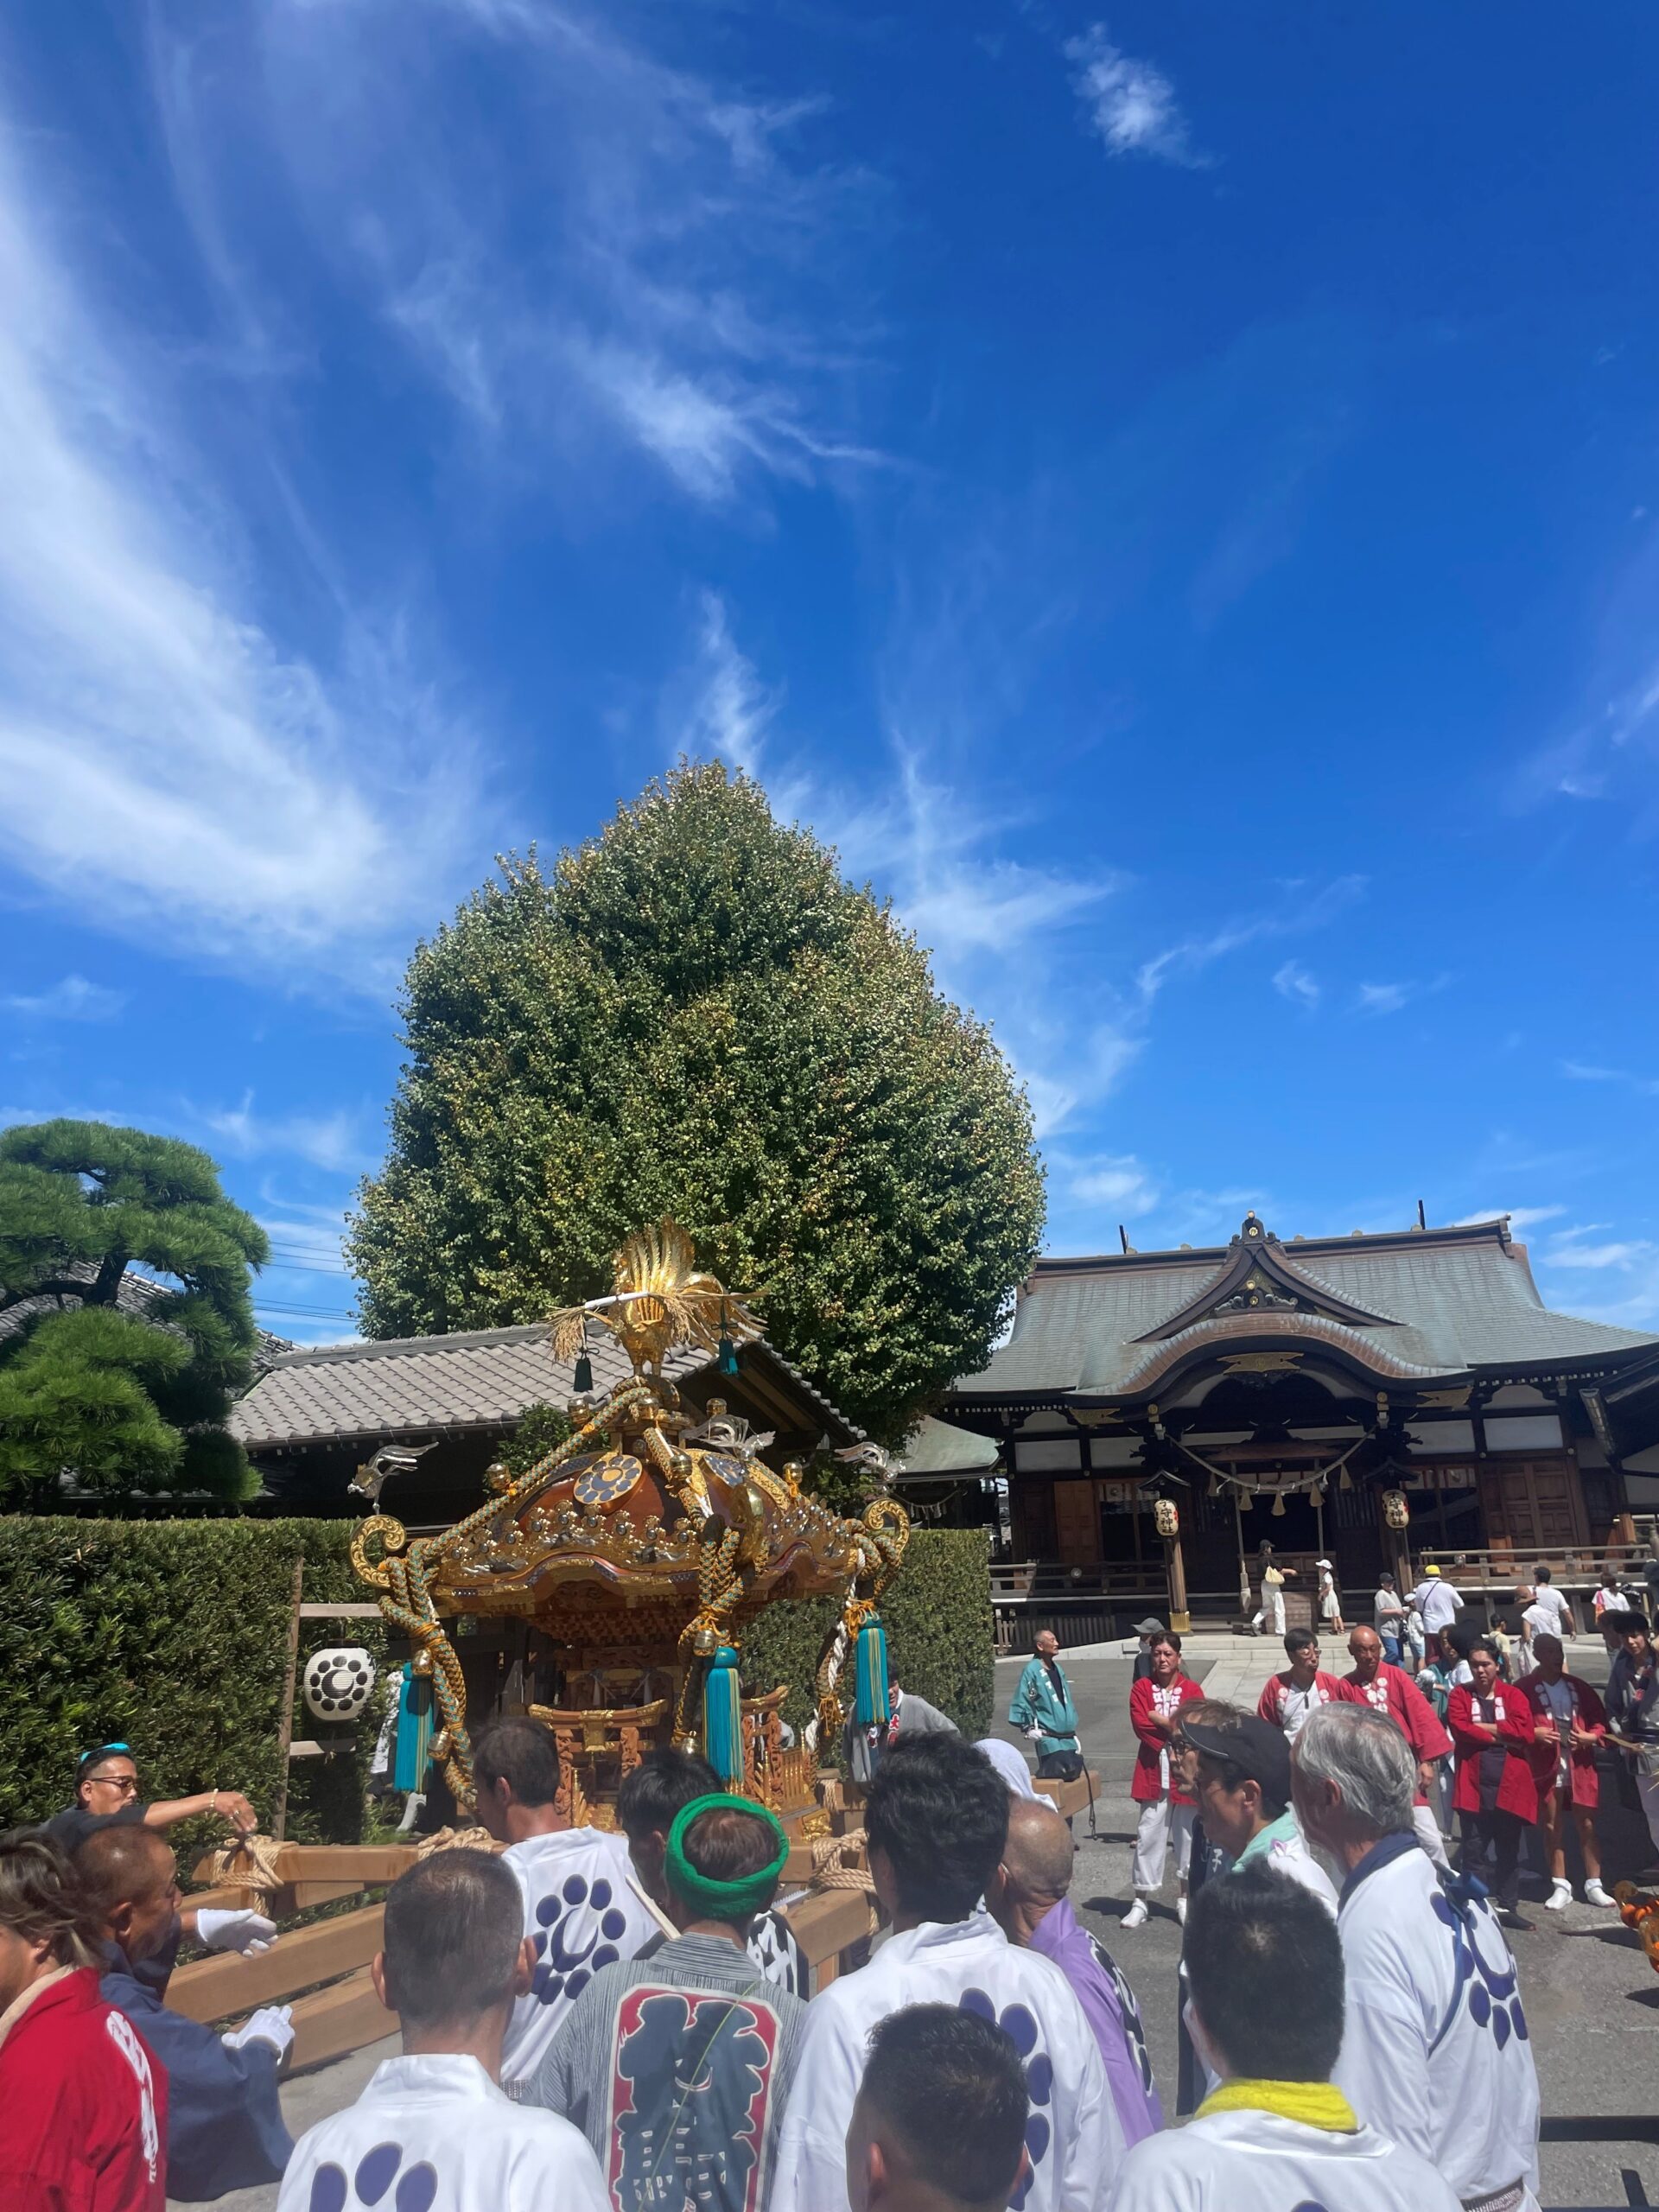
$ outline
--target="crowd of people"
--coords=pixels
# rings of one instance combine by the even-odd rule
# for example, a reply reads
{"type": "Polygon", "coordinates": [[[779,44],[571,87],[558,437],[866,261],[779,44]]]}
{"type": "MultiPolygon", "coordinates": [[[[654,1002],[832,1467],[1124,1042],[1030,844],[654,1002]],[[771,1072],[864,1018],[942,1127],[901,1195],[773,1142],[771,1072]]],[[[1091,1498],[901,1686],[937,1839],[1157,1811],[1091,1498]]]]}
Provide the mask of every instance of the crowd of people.
{"type": "MultiPolygon", "coordinates": [[[[390,1888],[372,1982],[403,2039],[355,2102],[292,2142],[277,2094],[294,2030],[282,2005],[220,2034],[168,2006],[168,1977],[181,1941],[257,1950],[276,1935],[260,1914],[187,1915],[166,1829],[190,1812],[251,1827],[252,1808],[232,1793],[146,1807],[128,1746],[102,1745],[81,1763],[74,1805],[43,1828],[0,1838],[0,2202],[55,2212],[143,2212],[278,2181],[280,2212],[1142,2212],[1316,2204],[1328,2212],[1522,2212],[1535,2203],[1540,2095],[1506,1922],[1519,1923],[1515,1872],[1531,1823],[1558,1887],[1569,1826],[1579,1840],[1591,1902],[1602,1901],[1592,1817],[1600,1754],[1659,1765],[1659,1699],[1646,1620],[1603,1611],[1618,1649],[1605,1699],[1565,1667],[1561,1637],[1537,1624],[1521,1681],[1484,1637],[1412,1673],[1389,1657],[1382,1625],[1352,1630],[1346,1672],[1325,1671],[1316,1635],[1293,1631],[1254,1711],[1207,1698],[1183,1671],[1181,1638],[1147,1621],[1131,1694],[1138,1824],[1127,1928],[1143,1926],[1173,1859],[1183,1940],[1179,2081],[1160,2089],[1130,1981],[1071,1905],[1072,1834],[1010,1744],[969,1744],[938,1714],[894,1709],[870,1760],[864,1815],[868,1866],[883,1927],[867,1962],[817,1991],[778,1899],[789,1846],[779,1821],[682,1751],[654,1751],[626,1779],[613,1832],[566,1821],[556,1741],[533,1718],[498,1720],[474,1745],[478,1819],[498,1847],[435,1849],[390,1888]],[[1449,1868],[1440,1817],[1461,1824],[1462,1872],[1449,1868]]],[[[1081,1765],[1077,1703],[1051,1637],[1022,1676],[1010,1716],[1054,1776],[1081,1765]]]]}

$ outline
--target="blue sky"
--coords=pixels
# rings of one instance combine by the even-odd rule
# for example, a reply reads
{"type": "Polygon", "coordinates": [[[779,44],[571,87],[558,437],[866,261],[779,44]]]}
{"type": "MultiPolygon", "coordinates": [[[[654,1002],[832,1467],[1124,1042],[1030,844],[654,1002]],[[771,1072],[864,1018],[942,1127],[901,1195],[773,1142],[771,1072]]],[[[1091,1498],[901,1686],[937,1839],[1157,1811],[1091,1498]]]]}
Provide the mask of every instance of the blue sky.
{"type": "Polygon", "coordinates": [[[896,903],[1020,1066],[1041,1119],[1056,1251],[1224,1239],[1249,1205],[1287,1236],[1515,1211],[1552,1303],[1659,1329],[1659,1046],[1651,1011],[1659,773],[1659,302],[1653,254],[1659,23],[1643,4],[1356,8],[955,0],[953,6],[550,0],[25,0],[0,32],[0,1115],[103,1114],[206,1143],[281,1255],[262,1287],[268,1325],[304,1340],[346,1333],[353,1294],[337,1256],[341,1211],[378,1154],[399,1054],[391,999],[407,951],[508,849],[580,838],[683,749],[742,763],[896,903]]]}

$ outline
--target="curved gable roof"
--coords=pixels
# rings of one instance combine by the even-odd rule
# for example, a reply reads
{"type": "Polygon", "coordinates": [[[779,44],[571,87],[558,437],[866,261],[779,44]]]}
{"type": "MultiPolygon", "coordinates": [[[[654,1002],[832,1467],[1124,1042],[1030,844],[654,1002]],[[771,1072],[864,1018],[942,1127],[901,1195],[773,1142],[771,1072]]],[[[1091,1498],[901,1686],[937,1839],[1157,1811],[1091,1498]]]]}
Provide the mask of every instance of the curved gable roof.
{"type": "MultiPolygon", "coordinates": [[[[1311,1325],[1319,1317],[1371,1351],[1366,1364],[1426,1378],[1487,1370],[1595,1362],[1654,1350],[1659,1338],[1554,1313],[1542,1304],[1522,1249],[1498,1220],[1464,1227],[1281,1243],[1264,1235],[1259,1256],[1273,1262],[1273,1279],[1304,1287],[1309,1300],[1306,1335],[1311,1349],[1323,1333],[1311,1325]]],[[[981,1374],[958,1381],[946,1403],[1077,1393],[1096,1399],[1137,1390],[1136,1375],[1160,1342],[1198,1326],[1231,1293],[1223,1286],[1246,1274],[1238,1240],[1222,1249],[1039,1261],[1021,1296],[1011,1336],[981,1374]]],[[[1273,1332],[1276,1339],[1296,1334],[1299,1313],[1280,1309],[1273,1332]]]]}

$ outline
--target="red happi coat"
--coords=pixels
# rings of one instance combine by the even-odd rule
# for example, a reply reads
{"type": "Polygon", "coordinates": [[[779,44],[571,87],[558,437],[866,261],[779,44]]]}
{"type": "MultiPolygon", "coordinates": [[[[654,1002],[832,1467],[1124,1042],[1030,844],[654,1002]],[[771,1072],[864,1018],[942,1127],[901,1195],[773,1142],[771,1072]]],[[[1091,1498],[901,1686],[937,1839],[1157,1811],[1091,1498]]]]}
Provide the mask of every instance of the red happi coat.
{"type": "MultiPolygon", "coordinates": [[[[1419,1764],[1441,1758],[1452,1749],[1452,1741],[1427,1699],[1402,1669],[1384,1661],[1379,1664],[1376,1680],[1386,1685],[1386,1713],[1405,1735],[1419,1764]]],[[[1338,1695],[1342,1700],[1378,1708],[1355,1672],[1343,1678],[1338,1687],[1338,1695]]],[[[1415,1804],[1427,1805],[1427,1795],[1421,1789],[1414,1796],[1415,1804]]]]}
{"type": "MultiPolygon", "coordinates": [[[[1498,1681],[1493,1693],[1497,1746],[1506,1753],[1496,1808],[1514,1814],[1530,1823],[1537,1819],[1539,1793],[1532,1764],[1535,1738],[1534,1712],[1529,1696],[1521,1687],[1498,1681]]],[[[1472,1688],[1458,1685],[1449,1694],[1447,1720],[1458,1753],[1452,1805],[1457,1811],[1476,1813],[1481,1809],[1479,1771],[1481,1752],[1493,1748],[1484,1735],[1473,1732],[1479,1726],[1472,1688]]]]}
{"type": "MultiPolygon", "coordinates": [[[[1284,1726],[1283,1712],[1291,1675],[1287,1669],[1271,1676],[1262,1690],[1256,1710],[1259,1717],[1281,1728],[1284,1726]]],[[[1316,1705],[1330,1702],[1340,1697],[1341,1683],[1338,1677],[1319,1669],[1316,1673],[1312,1688],[1313,1701],[1316,1705]]]]}
{"type": "MultiPolygon", "coordinates": [[[[1131,1798],[1137,1802],[1154,1802],[1166,1794],[1175,1805],[1191,1805],[1194,1801],[1180,1789],[1172,1764],[1170,1781],[1166,1793],[1160,1781],[1161,1754],[1171,1750],[1169,1738],[1153,1725],[1155,1685],[1149,1675],[1134,1683],[1130,1698],[1130,1719],[1140,1745],[1131,1783],[1131,1798]]],[[[1198,1685],[1179,1673],[1168,1688],[1178,1698],[1178,1706],[1202,1697],[1198,1685]]]]}
{"type": "MultiPolygon", "coordinates": [[[[1596,1744],[1586,1746],[1568,1746],[1567,1798],[1573,1804],[1594,1808],[1600,1797],[1596,1744]]],[[[1594,1688],[1581,1679],[1566,1672],[1560,1678],[1573,1692],[1574,1717],[1580,1727],[1605,1732],[1607,1718],[1605,1705],[1594,1688]]],[[[1558,1762],[1555,1745],[1535,1734],[1532,1765],[1541,1802],[1555,1785],[1558,1762]]],[[[1537,1722],[1554,1719],[1544,1692],[1541,1671],[1535,1671],[1522,1678],[1516,1687],[1526,1694],[1537,1722]]]]}
{"type": "Polygon", "coordinates": [[[99,1997],[98,1971],[86,1967],[37,1986],[0,2042],[0,2207],[31,2208],[31,2212],[165,2212],[168,2076],[127,2019],[99,1997]]]}

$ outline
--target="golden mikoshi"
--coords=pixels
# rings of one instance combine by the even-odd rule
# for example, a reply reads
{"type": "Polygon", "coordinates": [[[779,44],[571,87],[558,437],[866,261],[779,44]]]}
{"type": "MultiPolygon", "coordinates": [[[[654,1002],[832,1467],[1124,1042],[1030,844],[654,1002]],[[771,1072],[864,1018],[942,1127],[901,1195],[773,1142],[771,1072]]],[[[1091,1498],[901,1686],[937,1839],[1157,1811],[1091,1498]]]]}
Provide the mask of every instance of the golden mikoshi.
{"type": "Polygon", "coordinates": [[[860,1722],[887,1718],[886,1654],[877,1603],[903,1560],[909,1518],[893,1497],[878,1496],[856,1520],[840,1516],[801,1490],[798,1466],[776,1473],[760,1455],[772,1440],[715,1397],[699,1415],[664,1370],[671,1353],[688,1347],[715,1354],[721,1373],[736,1373],[735,1346],[761,1333],[748,1299],[696,1267],[691,1239],[668,1219],[632,1235],[614,1258],[612,1292],[550,1318],[553,1356],[575,1366],[572,1434],[518,1478],[493,1467],[489,1502],[437,1536],[410,1541],[397,1519],[377,1512],[359,1527],[352,1548],[356,1573],[376,1591],[386,1621],[411,1641],[415,1675],[429,1684],[436,1725],[429,1748],[461,1805],[473,1796],[465,1676],[444,1624],[459,1615],[515,1617],[533,1624],[556,1651],[564,1687],[557,1707],[531,1706],[558,1737],[567,1814],[612,1799],[620,1779],[654,1742],[701,1745],[726,1785],[782,1808],[812,1802],[818,1745],[834,1744],[843,1722],[838,1675],[853,1666],[860,1722]],[[801,1747],[785,1749],[781,1689],[747,1699],[739,1687],[739,1656],[746,1628],[771,1602],[834,1594],[841,1599],[837,1625],[819,1656],[816,1722],[801,1747]],[[597,1330],[623,1347],[632,1371],[601,1396],[594,1395],[588,1347],[597,1330]]]}

